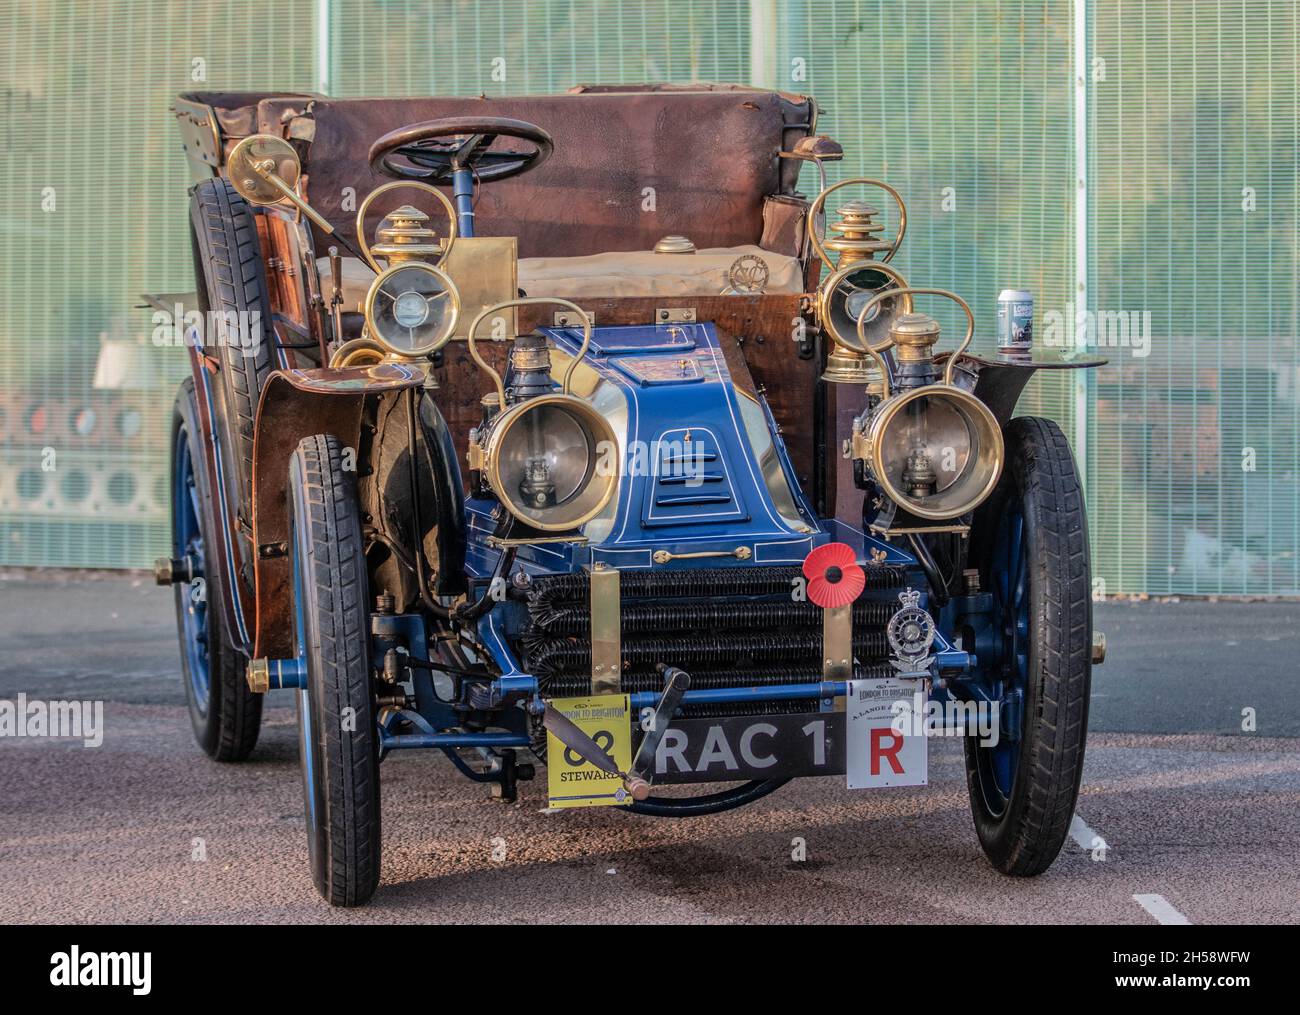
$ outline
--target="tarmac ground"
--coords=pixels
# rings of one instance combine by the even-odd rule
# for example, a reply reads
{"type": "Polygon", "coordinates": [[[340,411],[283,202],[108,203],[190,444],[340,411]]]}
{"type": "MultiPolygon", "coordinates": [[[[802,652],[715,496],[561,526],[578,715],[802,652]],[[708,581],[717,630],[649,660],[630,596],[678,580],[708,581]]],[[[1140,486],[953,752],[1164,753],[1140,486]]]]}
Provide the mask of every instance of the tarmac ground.
{"type": "Polygon", "coordinates": [[[432,752],[398,752],[382,766],[384,863],[381,887],[369,906],[333,910],[318,898],[309,878],[294,706],[288,696],[269,699],[258,748],[246,764],[219,766],[194,745],[182,690],[171,593],[138,574],[0,571],[0,698],[103,700],[105,735],[97,748],[69,739],[0,737],[0,879],[0,923],[41,922],[894,923],[1295,923],[1300,920],[1300,602],[1116,602],[1097,604],[1095,625],[1109,636],[1108,661],[1095,671],[1086,769],[1071,840],[1048,873],[1027,881],[1000,876],[984,860],[971,825],[960,742],[937,738],[930,746],[930,786],[849,792],[842,778],[799,779],[749,807],[702,819],[657,820],[600,809],[548,811],[544,777],[521,785],[517,803],[499,803],[432,752]]]}

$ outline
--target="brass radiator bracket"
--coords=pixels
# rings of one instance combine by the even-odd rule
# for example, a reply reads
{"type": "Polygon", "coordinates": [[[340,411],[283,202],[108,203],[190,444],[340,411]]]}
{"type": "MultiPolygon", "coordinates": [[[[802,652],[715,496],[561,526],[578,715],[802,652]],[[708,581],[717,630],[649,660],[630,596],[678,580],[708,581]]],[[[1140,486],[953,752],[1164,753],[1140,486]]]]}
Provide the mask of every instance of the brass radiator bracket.
{"type": "Polygon", "coordinates": [[[620,574],[618,570],[598,561],[592,565],[589,573],[590,593],[592,695],[621,694],[621,671],[622,667],[620,574]]]}

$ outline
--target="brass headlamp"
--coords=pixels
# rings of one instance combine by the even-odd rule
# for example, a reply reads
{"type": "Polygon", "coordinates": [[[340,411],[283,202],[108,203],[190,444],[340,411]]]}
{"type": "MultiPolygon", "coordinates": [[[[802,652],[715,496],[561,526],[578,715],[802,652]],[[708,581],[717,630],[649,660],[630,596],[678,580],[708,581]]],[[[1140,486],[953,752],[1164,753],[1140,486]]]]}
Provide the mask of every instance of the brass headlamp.
{"type": "MultiPolygon", "coordinates": [[[[514,518],[535,530],[555,532],[575,531],[602,511],[613,495],[619,480],[617,435],[608,419],[590,403],[571,394],[571,380],[591,341],[591,318],[575,304],[566,300],[537,297],[506,301],[484,309],[471,324],[467,336],[471,357],[492,380],[495,390],[486,403],[494,413],[469,447],[469,467],[479,470],[494,495],[514,518]],[[583,344],[564,370],[560,392],[521,397],[510,405],[502,377],[479,353],[476,342],[477,329],[486,320],[509,308],[539,304],[560,305],[575,313],[583,326],[583,344]]],[[[516,366],[523,362],[533,370],[541,367],[541,352],[535,344],[517,349],[516,366]]]]}
{"type": "Polygon", "coordinates": [[[970,392],[951,383],[956,361],[973,339],[974,317],[969,305],[957,295],[941,289],[907,288],[879,294],[865,306],[858,322],[859,349],[875,359],[882,376],[881,401],[855,421],[851,450],[853,457],[861,459],[882,492],[910,514],[926,520],[949,520],[973,510],[993,492],[1003,467],[1004,447],[1000,427],[990,409],[970,392]],[[937,380],[932,351],[940,335],[939,325],[930,315],[905,313],[893,321],[887,339],[873,345],[865,340],[866,317],[872,305],[889,296],[935,294],[952,300],[964,309],[968,319],[966,335],[946,363],[942,381],[937,380]],[[898,392],[892,392],[890,371],[882,353],[893,346],[898,367],[898,392]]]}

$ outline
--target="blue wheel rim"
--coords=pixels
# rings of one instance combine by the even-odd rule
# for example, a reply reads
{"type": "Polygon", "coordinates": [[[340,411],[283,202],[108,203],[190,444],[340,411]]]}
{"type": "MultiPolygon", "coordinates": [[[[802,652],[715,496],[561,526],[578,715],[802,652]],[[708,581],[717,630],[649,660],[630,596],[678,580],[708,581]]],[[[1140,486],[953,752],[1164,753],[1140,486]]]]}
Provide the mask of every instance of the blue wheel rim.
{"type": "Polygon", "coordinates": [[[302,550],[297,541],[298,536],[296,523],[291,518],[290,529],[290,541],[292,564],[292,585],[294,601],[294,652],[302,673],[308,674],[307,686],[298,690],[302,741],[300,747],[304,778],[309,832],[309,848],[314,851],[316,838],[315,833],[318,823],[316,800],[317,790],[314,760],[314,732],[312,722],[312,705],[310,695],[310,674],[307,668],[307,643],[303,602],[304,593],[301,563],[302,550]]]}
{"type": "MultiPolygon", "coordinates": [[[[1000,517],[991,561],[992,589],[1000,649],[995,690],[1003,699],[1018,689],[1024,701],[1028,684],[1030,625],[1028,560],[1024,544],[1025,530],[1023,504],[1017,499],[1007,503],[1000,517]]],[[[1019,739],[1000,737],[996,746],[978,749],[982,760],[980,780],[987,806],[994,815],[1001,815],[1011,797],[1020,759],[1023,730],[1019,739]]]]}
{"type": "Polygon", "coordinates": [[[210,697],[210,649],[209,600],[207,589],[205,550],[200,520],[201,510],[188,429],[182,424],[177,433],[172,495],[173,513],[173,555],[178,558],[190,557],[195,563],[201,578],[177,586],[189,685],[195,707],[201,715],[207,716],[210,697]]]}

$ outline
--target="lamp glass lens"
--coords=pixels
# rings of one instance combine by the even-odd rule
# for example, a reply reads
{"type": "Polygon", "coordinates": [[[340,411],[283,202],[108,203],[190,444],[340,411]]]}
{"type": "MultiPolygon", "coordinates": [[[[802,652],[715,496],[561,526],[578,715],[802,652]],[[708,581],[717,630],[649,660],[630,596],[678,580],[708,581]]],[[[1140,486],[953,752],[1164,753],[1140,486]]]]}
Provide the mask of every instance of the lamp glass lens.
{"type": "MultiPolygon", "coordinates": [[[[858,318],[871,299],[878,295],[881,290],[896,287],[897,283],[892,277],[877,269],[865,265],[848,274],[837,286],[830,305],[834,328],[843,332],[855,346],[858,318]]],[[[879,328],[883,329],[898,311],[897,299],[885,299],[873,306],[866,316],[866,322],[869,326],[880,320],[879,328]]],[[[884,336],[884,331],[869,329],[867,335],[869,341],[874,344],[884,336]]]]}
{"type": "Polygon", "coordinates": [[[433,349],[442,337],[453,310],[453,301],[442,279],[417,265],[391,273],[378,287],[372,303],[372,319],[377,338],[397,353],[416,355],[433,349]]]}
{"type": "Polygon", "coordinates": [[[942,493],[962,476],[972,455],[972,434],[966,418],[950,400],[920,397],[910,402],[894,418],[884,433],[881,459],[888,476],[899,490],[908,490],[916,476],[925,474],[927,467],[933,474],[933,494],[942,493]]]}
{"type": "MultiPolygon", "coordinates": [[[[850,319],[856,322],[861,315],[863,309],[876,292],[863,289],[855,289],[848,294],[845,300],[845,309],[850,319]]],[[[866,319],[868,324],[877,317],[880,309],[878,305],[871,309],[866,319]]]]}
{"type": "Polygon", "coordinates": [[[565,504],[586,487],[593,471],[596,451],[589,431],[578,418],[560,406],[543,405],[527,413],[505,436],[499,455],[499,475],[502,490],[529,514],[543,517],[547,509],[565,504]]]}

